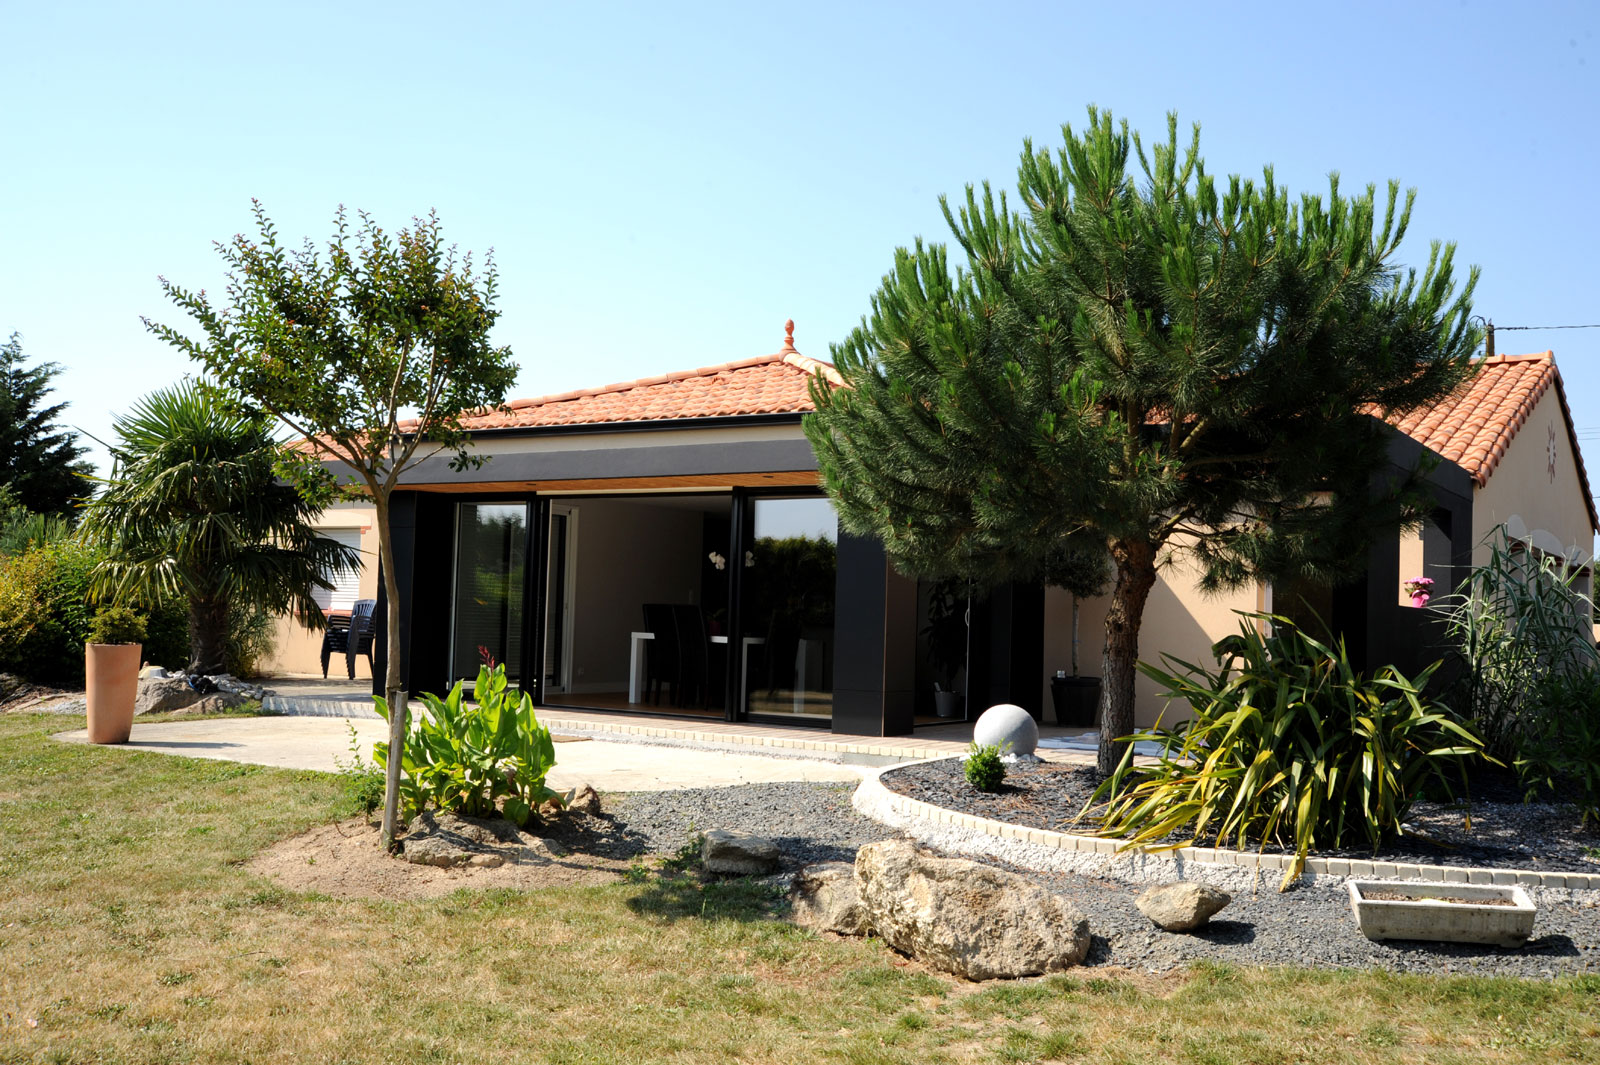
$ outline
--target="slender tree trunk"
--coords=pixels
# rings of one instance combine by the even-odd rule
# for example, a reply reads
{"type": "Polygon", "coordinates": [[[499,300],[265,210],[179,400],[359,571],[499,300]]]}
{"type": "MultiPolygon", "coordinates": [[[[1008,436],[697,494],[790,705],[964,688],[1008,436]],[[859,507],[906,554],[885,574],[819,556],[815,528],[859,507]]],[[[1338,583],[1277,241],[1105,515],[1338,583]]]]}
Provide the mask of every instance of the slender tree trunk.
{"type": "Polygon", "coordinates": [[[385,851],[392,851],[398,823],[399,786],[401,771],[401,753],[404,749],[406,708],[400,692],[401,672],[400,604],[391,533],[389,494],[378,490],[374,495],[380,545],[380,555],[386,598],[386,668],[384,685],[385,699],[389,708],[388,751],[380,844],[385,851]]]}
{"type": "Polygon", "coordinates": [[[1101,716],[1097,769],[1104,776],[1114,771],[1122,755],[1119,739],[1133,732],[1136,670],[1139,632],[1147,599],[1156,579],[1156,546],[1143,541],[1121,540],[1112,545],[1111,553],[1116,566],[1116,580],[1105,622],[1106,636],[1102,667],[1101,716]]]}
{"type": "Polygon", "coordinates": [[[188,602],[188,629],[191,647],[191,656],[188,668],[190,674],[216,675],[224,672],[228,633],[229,602],[223,597],[191,597],[188,602]]]}

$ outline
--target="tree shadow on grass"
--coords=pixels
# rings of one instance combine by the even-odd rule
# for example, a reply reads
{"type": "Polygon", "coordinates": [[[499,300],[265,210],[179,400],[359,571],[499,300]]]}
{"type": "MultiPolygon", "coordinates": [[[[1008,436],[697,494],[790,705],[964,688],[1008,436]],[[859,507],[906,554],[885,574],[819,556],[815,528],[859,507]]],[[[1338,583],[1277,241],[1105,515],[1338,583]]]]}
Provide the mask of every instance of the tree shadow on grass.
{"type": "Polygon", "coordinates": [[[648,839],[612,815],[603,813],[598,815],[564,816],[535,828],[534,833],[547,840],[558,843],[570,851],[618,860],[626,860],[643,856],[649,848],[648,839]]]}
{"type": "Polygon", "coordinates": [[[724,920],[752,923],[776,920],[787,914],[788,904],[783,893],[769,882],[745,877],[725,879],[703,874],[668,871],[657,874],[646,874],[645,887],[626,902],[628,908],[639,915],[671,922],[687,919],[724,920]]]}

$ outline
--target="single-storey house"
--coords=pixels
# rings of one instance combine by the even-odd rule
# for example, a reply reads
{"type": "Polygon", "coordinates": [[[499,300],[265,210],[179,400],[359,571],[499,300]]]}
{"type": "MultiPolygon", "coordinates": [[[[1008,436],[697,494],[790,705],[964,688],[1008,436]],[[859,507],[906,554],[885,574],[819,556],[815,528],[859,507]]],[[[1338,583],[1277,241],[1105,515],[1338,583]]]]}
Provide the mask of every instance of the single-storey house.
{"type": "MultiPolygon", "coordinates": [[[[815,459],[801,429],[814,375],[839,383],[832,367],[795,350],[792,321],[777,353],[692,370],[510,403],[507,408],[466,419],[475,446],[490,459],[480,470],[452,471],[442,456],[407,471],[393,508],[404,678],[410,691],[442,691],[491,656],[542,705],[826,727],[845,734],[896,735],[937,722],[934,686],[953,677],[971,716],[1000,701],[1048,712],[1051,677],[1072,661],[1072,604],[1068,593],[1035,585],[1004,585],[955,613],[967,622],[962,661],[950,662],[949,611],[929,585],[896,574],[876,541],[843,533],[818,483],[815,459]]],[[[1313,609],[1345,635],[1358,662],[1414,669],[1438,656],[1438,625],[1401,590],[1405,578],[1428,574],[1442,592],[1466,576],[1481,542],[1499,524],[1532,549],[1563,555],[1587,575],[1597,518],[1558,372],[1549,353],[1486,359],[1479,374],[1451,400],[1396,421],[1391,451],[1396,465],[1409,468],[1427,448],[1441,458],[1429,475],[1437,509],[1424,531],[1374,545],[1365,578],[1332,590],[1250,588],[1206,598],[1181,564],[1166,567],[1147,605],[1141,653],[1209,663],[1210,644],[1238,628],[1237,611],[1313,609]]],[[[1106,602],[1081,602],[1078,656],[1083,673],[1098,673],[1106,602]]],[[[1164,709],[1154,685],[1141,676],[1136,717],[1147,725],[1164,709]]]]}

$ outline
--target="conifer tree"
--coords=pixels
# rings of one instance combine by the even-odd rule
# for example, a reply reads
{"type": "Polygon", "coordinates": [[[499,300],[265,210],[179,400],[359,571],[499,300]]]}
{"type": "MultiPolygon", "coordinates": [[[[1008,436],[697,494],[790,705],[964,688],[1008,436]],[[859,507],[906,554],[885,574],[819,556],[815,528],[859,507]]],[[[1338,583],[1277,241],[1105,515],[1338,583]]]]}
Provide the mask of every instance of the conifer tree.
{"type": "Polygon", "coordinates": [[[813,387],[818,408],[805,425],[844,527],[882,540],[893,564],[910,575],[990,581],[1044,578],[1063,553],[1109,553],[1114,574],[1105,625],[1099,769],[1109,773],[1121,754],[1117,739],[1131,733],[1139,628],[1159,568],[1183,560],[1195,565],[1206,591],[1292,576],[1328,584],[1359,571],[1376,532],[1419,520],[1425,506],[1419,471],[1390,475],[1386,428],[1372,414],[1412,409],[1444,397],[1468,376],[1478,336],[1468,320],[1476,269],[1458,294],[1453,277],[1453,246],[1435,243],[1421,273],[1396,264],[1415,192],[1344,196],[1334,175],[1326,196],[1290,196],[1267,167],[1261,181],[1209,176],[1199,152],[1199,127],[1185,147],[1170,115],[1166,139],[1147,153],[1137,134],[1092,107],[1083,133],[1063,126],[1064,145],[1052,154],[1024,145],[1018,176],[1020,213],[986,184],[942,212],[966,263],[954,269],[940,243],[900,248],[861,325],[831,351],[846,388],[813,387]]]}
{"type": "Polygon", "coordinates": [[[46,362],[26,367],[20,337],[14,332],[6,343],[0,345],[0,485],[9,485],[12,501],[38,515],[70,514],[75,503],[91,494],[91,465],[81,458],[88,450],[77,443],[76,434],[55,424],[67,403],[47,404],[46,399],[54,390],[50,382],[62,369],[57,363],[46,362]]]}

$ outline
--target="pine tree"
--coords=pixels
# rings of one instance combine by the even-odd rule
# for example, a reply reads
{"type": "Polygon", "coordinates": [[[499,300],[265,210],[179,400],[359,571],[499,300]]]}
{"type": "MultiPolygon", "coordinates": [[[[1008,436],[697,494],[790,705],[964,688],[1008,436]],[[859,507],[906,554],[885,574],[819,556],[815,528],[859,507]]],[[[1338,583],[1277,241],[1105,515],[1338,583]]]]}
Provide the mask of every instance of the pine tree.
{"type": "Polygon", "coordinates": [[[76,434],[54,424],[67,403],[44,405],[52,390],[51,381],[62,370],[58,364],[47,362],[25,367],[20,335],[14,333],[0,348],[0,485],[10,486],[13,501],[36,514],[70,514],[76,502],[92,494],[92,465],[80,459],[87,449],[76,444],[76,434]]]}
{"type": "Polygon", "coordinates": [[[1207,591],[1290,577],[1329,583],[1358,572],[1376,532],[1418,520],[1425,505],[1419,470],[1389,475],[1386,428],[1371,414],[1412,409],[1445,396],[1469,375],[1477,336],[1468,321],[1476,269],[1458,295],[1452,276],[1453,246],[1434,245],[1421,275],[1394,262],[1415,192],[1344,196],[1334,175],[1327,196],[1291,199],[1267,167],[1260,182],[1206,174],[1197,128],[1186,148],[1170,115],[1167,138],[1147,155],[1138,135],[1092,107],[1083,134],[1063,126],[1064,146],[1052,155],[1025,144],[1019,171],[1020,213],[986,185],[943,214],[967,262],[953,272],[943,244],[900,248],[862,323],[832,353],[847,388],[813,386],[818,408],[805,427],[845,528],[880,538],[895,566],[912,575],[996,580],[1045,578],[1062,553],[1109,553],[1114,571],[1102,671],[1100,771],[1110,772],[1131,729],[1140,620],[1160,567],[1185,559],[1197,566],[1207,591]]]}

